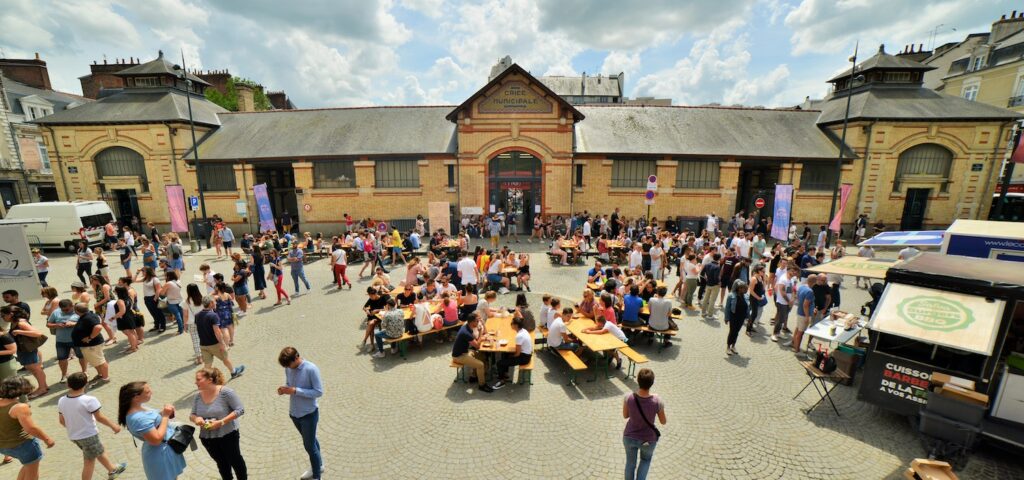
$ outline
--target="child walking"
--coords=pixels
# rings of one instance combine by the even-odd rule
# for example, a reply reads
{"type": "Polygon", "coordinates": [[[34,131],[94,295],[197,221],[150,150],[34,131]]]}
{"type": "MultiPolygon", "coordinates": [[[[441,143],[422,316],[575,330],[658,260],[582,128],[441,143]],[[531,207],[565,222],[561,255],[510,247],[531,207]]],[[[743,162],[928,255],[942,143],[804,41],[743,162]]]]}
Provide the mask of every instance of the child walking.
{"type": "Polygon", "coordinates": [[[85,394],[88,377],[86,373],[76,372],[67,377],[68,393],[58,400],[59,423],[67,429],[70,440],[82,450],[84,458],[84,464],[82,472],[82,480],[92,480],[96,459],[108,471],[108,480],[115,479],[126,470],[127,463],[112,464],[108,458],[101,442],[96,424],[98,422],[108,427],[116,434],[121,431],[121,427],[110,421],[100,410],[101,404],[95,397],[85,394]]]}

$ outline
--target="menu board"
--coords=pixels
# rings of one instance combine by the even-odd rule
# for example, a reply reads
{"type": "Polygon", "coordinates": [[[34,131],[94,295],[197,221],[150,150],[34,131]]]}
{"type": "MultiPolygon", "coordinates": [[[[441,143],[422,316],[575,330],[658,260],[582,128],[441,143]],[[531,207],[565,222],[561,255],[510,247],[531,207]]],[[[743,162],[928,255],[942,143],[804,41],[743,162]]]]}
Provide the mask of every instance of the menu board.
{"type": "Polygon", "coordinates": [[[882,407],[906,415],[916,415],[920,408],[927,403],[931,375],[933,371],[932,366],[873,351],[867,357],[858,398],[869,401],[882,407]]]}

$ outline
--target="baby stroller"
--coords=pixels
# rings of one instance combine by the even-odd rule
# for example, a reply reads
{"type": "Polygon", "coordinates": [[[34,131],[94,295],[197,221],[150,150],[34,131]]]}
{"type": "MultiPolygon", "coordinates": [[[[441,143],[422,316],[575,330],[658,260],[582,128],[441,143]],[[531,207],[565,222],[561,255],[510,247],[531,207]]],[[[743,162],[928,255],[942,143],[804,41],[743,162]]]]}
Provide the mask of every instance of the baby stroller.
{"type": "Polygon", "coordinates": [[[870,317],[876,309],[881,296],[884,290],[884,285],[881,283],[873,283],[869,289],[869,293],[871,300],[865,303],[861,308],[861,314],[870,317]]]}

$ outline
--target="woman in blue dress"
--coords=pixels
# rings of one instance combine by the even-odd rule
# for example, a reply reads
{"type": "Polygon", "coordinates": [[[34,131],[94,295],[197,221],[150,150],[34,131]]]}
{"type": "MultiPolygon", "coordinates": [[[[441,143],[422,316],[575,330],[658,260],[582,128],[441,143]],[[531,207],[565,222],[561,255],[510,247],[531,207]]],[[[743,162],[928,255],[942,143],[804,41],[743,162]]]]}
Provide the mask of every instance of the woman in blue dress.
{"type": "Polygon", "coordinates": [[[174,434],[176,428],[168,422],[174,416],[175,408],[168,403],[160,410],[152,410],[143,405],[152,398],[152,392],[147,382],[132,382],[122,386],[119,392],[118,424],[125,426],[132,436],[142,441],[141,452],[143,466],[147,480],[173,480],[183,473],[186,463],[183,456],[174,452],[167,442],[174,434]]]}
{"type": "Polygon", "coordinates": [[[235,331],[233,319],[232,315],[234,310],[233,293],[232,287],[220,282],[215,293],[214,297],[216,304],[215,310],[219,319],[218,327],[220,328],[225,341],[227,342],[228,346],[233,346],[233,340],[235,331]]]}

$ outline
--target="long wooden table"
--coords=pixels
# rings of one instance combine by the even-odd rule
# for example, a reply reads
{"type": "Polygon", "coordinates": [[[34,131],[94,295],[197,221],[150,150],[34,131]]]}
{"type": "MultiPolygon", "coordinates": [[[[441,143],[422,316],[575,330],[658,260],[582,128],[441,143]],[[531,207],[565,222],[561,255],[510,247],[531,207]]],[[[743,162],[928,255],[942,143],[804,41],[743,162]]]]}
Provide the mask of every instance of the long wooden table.
{"type": "MultiPolygon", "coordinates": [[[[441,312],[441,300],[433,300],[428,302],[428,310],[431,315],[441,312]]],[[[412,306],[406,306],[402,307],[398,307],[403,311],[404,319],[408,320],[413,318],[414,310],[412,306]]],[[[379,311],[375,316],[379,319],[383,319],[383,311],[379,311]]]]}
{"type": "Polygon", "coordinates": [[[568,331],[577,337],[584,346],[595,352],[603,352],[612,351],[627,347],[626,343],[620,340],[611,334],[606,334],[584,333],[584,329],[596,327],[596,323],[594,320],[574,314],[571,321],[566,326],[568,331]]]}
{"type": "MultiPolygon", "coordinates": [[[[392,297],[396,296],[401,293],[404,292],[405,287],[400,285],[400,286],[395,287],[390,293],[392,297]]],[[[414,286],[413,288],[413,292],[418,295],[419,294],[421,290],[421,286],[414,286]]]]}
{"type": "Polygon", "coordinates": [[[510,353],[515,351],[515,337],[517,332],[512,328],[511,321],[513,317],[512,314],[505,312],[499,312],[498,315],[487,319],[485,323],[485,339],[480,346],[479,351],[487,353],[510,353]],[[503,346],[499,345],[501,340],[505,340],[508,342],[503,346]]]}

